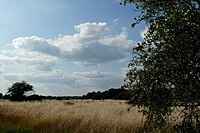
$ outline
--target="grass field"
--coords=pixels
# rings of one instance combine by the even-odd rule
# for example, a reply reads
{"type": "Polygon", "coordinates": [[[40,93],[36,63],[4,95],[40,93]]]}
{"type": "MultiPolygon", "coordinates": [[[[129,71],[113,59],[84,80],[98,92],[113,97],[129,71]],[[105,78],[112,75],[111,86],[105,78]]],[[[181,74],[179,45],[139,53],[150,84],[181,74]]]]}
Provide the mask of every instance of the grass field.
{"type": "Polygon", "coordinates": [[[32,133],[93,133],[133,133],[137,131],[140,126],[141,128],[142,115],[138,111],[136,107],[129,108],[129,106],[123,101],[106,100],[104,101],[91,101],[93,100],[81,101],[70,100],[68,101],[54,101],[32,102],[22,102],[20,103],[16,102],[4,101],[0,101],[0,129],[1,133],[32,133]]]}

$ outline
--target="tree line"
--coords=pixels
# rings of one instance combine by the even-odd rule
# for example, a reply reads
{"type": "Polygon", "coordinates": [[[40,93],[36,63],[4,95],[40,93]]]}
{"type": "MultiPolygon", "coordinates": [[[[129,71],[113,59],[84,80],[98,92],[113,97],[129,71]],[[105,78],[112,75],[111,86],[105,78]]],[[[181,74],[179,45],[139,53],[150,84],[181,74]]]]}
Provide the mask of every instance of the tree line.
{"type": "Polygon", "coordinates": [[[100,100],[109,99],[124,100],[129,100],[131,96],[128,90],[123,88],[117,88],[119,89],[112,88],[111,89],[101,92],[99,91],[95,92],[95,91],[87,93],[87,94],[82,96],[82,99],[87,99],[100,100]]]}
{"type": "Polygon", "coordinates": [[[0,99],[7,99],[11,101],[30,101],[39,100],[37,101],[46,100],[61,100],[80,99],[86,99],[99,100],[110,99],[127,100],[131,98],[130,94],[128,90],[122,87],[117,89],[116,88],[112,88],[108,90],[102,92],[98,91],[97,92],[93,91],[94,92],[89,92],[85,95],[81,96],[46,96],[35,94],[30,94],[34,92],[33,87],[33,86],[24,81],[20,82],[18,82],[14,83],[11,87],[9,87],[6,94],[4,96],[1,92],[0,95],[0,99]]]}

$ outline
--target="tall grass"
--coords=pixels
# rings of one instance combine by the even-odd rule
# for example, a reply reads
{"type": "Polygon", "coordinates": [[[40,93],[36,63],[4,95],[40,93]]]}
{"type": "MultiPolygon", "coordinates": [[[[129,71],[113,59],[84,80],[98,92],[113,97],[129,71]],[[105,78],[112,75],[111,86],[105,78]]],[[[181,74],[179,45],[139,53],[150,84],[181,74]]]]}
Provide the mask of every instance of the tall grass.
{"type": "Polygon", "coordinates": [[[137,108],[133,107],[130,109],[128,105],[123,101],[106,100],[104,101],[94,101],[90,100],[84,101],[76,101],[70,100],[68,101],[54,101],[32,102],[25,102],[17,103],[19,102],[0,101],[0,122],[4,124],[8,123],[17,127],[21,127],[23,129],[31,129],[29,130],[24,130],[36,133],[133,133],[137,131],[142,125],[141,123],[142,119],[142,115],[139,113],[137,108]]]}
{"type": "Polygon", "coordinates": [[[32,129],[36,133],[42,132],[55,133],[55,132],[62,133],[70,132],[77,133],[125,133],[135,132],[138,127],[140,127],[141,115],[137,111],[137,110],[133,108],[128,112],[128,105],[125,104],[124,101],[113,101],[109,100],[107,101],[54,101],[32,102],[25,102],[21,103],[13,102],[6,101],[0,102],[0,120],[9,123],[32,129]]]}

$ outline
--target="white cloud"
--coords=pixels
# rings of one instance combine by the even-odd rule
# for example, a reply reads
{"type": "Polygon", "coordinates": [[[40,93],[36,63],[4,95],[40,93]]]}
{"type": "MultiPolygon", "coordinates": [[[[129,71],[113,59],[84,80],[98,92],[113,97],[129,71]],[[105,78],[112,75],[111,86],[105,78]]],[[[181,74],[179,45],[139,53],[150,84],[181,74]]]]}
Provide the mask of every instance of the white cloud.
{"type": "Polygon", "coordinates": [[[116,48],[128,51],[131,51],[134,44],[134,41],[128,39],[128,35],[126,29],[127,28],[122,28],[122,32],[121,33],[114,36],[106,36],[102,39],[100,41],[103,45],[107,45],[109,46],[116,47],[116,48]]]}
{"type": "Polygon", "coordinates": [[[82,38],[96,39],[99,38],[105,34],[108,30],[108,28],[107,23],[103,22],[95,23],[97,22],[91,23],[87,22],[87,23],[80,24],[74,27],[75,29],[75,30],[79,33],[75,35],[79,35],[82,38]]]}
{"type": "MultiPolygon", "coordinates": [[[[0,80],[4,85],[5,89],[14,82],[25,80],[33,85],[36,89],[36,93],[41,94],[47,94],[70,95],[81,95],[93,90],[104,90],[113,87],[120,87],[123,83],[124,77],[121,72],[108,72],[104,69],[98,71],[99,67],[95,66],[104,66],[107,62],[116,61],[122,62],[126,60],[127,53],[131,53],[131,49],[135,43],[132,40],[128,39],[128,34],[125,28],[122,28],[121,32],[113,34],[112,33],[113,24],[111,27],[106,22],[92,23],[88,22],[75,26],[75,33],[71,35],[64,35],[54,39],[47,39],[35,36],[25,37],[20,37],[13,39],[10,50],[0,50],[0,80]],[[66,68],[64,67],[72,62],[81,65],[81,69],[72,69],[73,72],[69,70],[72,68],[66,68]],[[91,67],[82,67],[83,66],[90,66],[91,67]],[[92,68],[92,71],[88,71],[92,68]],[[68,69],[68,72],[65,70],[68,69]]],[[[114,25],[117,24],[118,20],[114,20],[114,25]]],[[[74,66],[79,67],[76,65],[69,65],[70,67],[74,66]]]]}
{"type": "Polygon", "coordinates": [[[16,49],[31,51],[36,52],[47,54],[47,55],[58,56],[60,55],[60,49],[57,47],[47,42],[49,41],[42,38],[40,38],[36,36],[32,36],[30,37],[20,37],[13,40],[12,43],[16,49]]]}
{"type": "Polygon", "coordinates": [[[100,43],[92,43],[94,44],[83,47],[79,50],[74,50],[73,52],[65,54],[65,58],[72,61],[77,62],[77,64],[86,65],[98,65],[107,62],[115,60],[119,60],[120,59],[125,58],[125,56],[119,49],[115,48],[114,48],[110,46],[101,45],[100,43]]]}
{"type": "Polygon", "coordinates": [[[36,53],[26,52],[15,50],[7,50],[9,51],[4,51],[0,53],[0,57],[1,67],[4,68],[13,67],[14,64],[14,70],[18,70],[17,69],[18,66],[20,70],[25,70],[25,69],[29,70],[33,68],[33,69],[37,69],[41,70],[50,71],[54,64],[57,59],[51,56],[43,55],[36,53]],[[19,67],[20,66],[22,67],[19,67]]]}
{"type": "Polygon", "coordinates": [[[134,44],[134,42],[128,39],[128,35],[125,28],[123,28],[121,33],[114,35],[114,36],[109,34],[109,26],[104,22],[95,23],[97,22],[91,23],[88,22],[75,26],[75,31],[78,32],[73,35],[65,35],[53,40],[41,38],[36,36],[26,37],[20,37],[13,40],[13,46],[18,50],[23,50],[31,52],[35,52],[68,60],[79,64],[88,66],[89,65],[97,65],[111,61],[124,59],[126,54],[125,52],[130,51],[134,44]]]}

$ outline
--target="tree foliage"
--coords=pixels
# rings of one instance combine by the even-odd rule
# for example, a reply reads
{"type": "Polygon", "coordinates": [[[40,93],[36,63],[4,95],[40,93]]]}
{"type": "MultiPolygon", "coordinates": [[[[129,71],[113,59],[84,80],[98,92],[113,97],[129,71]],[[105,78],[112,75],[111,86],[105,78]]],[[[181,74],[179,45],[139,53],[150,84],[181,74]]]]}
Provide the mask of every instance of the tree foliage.
{"type": "MultiPolygon", "coordinates": [[[[133,97],[129,102],[143,108],[143,113],[148,118],[146,122],[149,128],[156,129],[160,129],[165,125],[167,120],[175,107],[182,106],[182,116],[183,120],[179,127],[187,125],[192,130],[200,131],[198,126],[200,123],[200,113],[199,109],[200,101],[200,0],[168,0],[164,1],[158,0],[124,0],[122,4],[134,4],[140,15],[136,16],[132,25],[133,27],[142,21],[146,22],[148,26],[148,30],[143,41],[136,46],[133,50],[133,57],[129,65],[130,70],[127,74],[127,83],[133,97]]],[[[187,130],[185,127],[183,130],[187,130]]]]}
{"type": "Polygon", "coordinates": [[[27,98],[27,94],[31,92],[34,92],[33,87],[33,86],[29,84],[24,81],[20,82],[18,82],[14,83],[11,87],[8,88],[7,94],[10,100],[13,101],[25,101],[27,98]]]}

